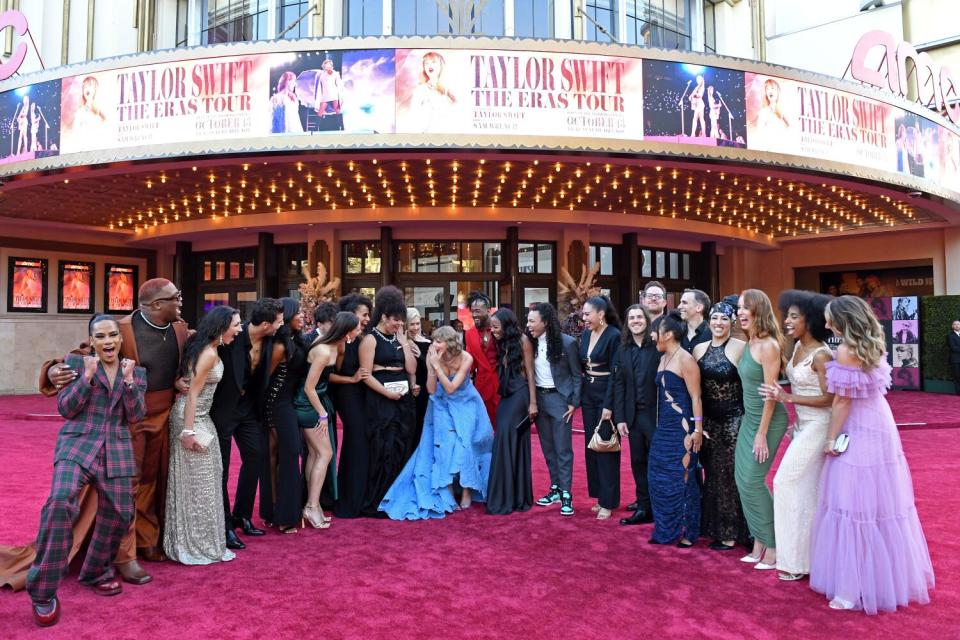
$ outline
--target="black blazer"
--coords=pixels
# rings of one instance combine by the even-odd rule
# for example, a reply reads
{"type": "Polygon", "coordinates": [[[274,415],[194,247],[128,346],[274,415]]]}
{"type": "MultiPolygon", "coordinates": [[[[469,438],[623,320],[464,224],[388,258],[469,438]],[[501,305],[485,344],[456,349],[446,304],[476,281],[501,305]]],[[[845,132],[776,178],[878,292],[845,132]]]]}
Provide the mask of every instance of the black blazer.
{"type": "Polygon", "coordinates": [[[640,347],[632,342],[618,350],[613,377],[613,418],[615,423],[626,423],[629,427],[633,425],[638,407],[651,410],[645,417],[653,417],[651,428],[655,426],[655,411],[657,403],[656,375],[661,355],[652,342],[640,347]],[[639,367],[634,367],[633,352],[640,349],[639,367]]]}
{"type": "Polygon", "coordinates": [[[950,364],[960,364],[960,337],[955,332],[951,330],[948,335],[948,344],[950,351],[950,364]]]}
{"type": "Polygon", "coordinates": [[[227,425],[232,421],[241,397],[241,392],[253,394],[253,402],[259,416],[269,382],[269,372],[271,364],[273,348],[273,336],[267,336],[263,338],[261,349],[261,361],[250,382],[250,388],[243,389],[244,371],[247,361],[247,353],[251,347],[251,341],[249,335],[249,323],[245,323],[242,330],[230,344],[218,347],[218,353],[224,365],[223,376],[215,392],[210,412],[210,416],[216,425],[227,425]]]}

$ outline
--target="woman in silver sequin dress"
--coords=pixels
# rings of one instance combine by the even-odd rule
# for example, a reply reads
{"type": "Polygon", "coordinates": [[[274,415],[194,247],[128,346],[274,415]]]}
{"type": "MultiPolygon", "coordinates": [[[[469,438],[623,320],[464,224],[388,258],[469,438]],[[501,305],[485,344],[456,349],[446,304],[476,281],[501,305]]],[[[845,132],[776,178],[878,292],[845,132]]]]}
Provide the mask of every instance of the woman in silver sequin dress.
{"type": "Polygon", "coordinates": [[[196,332],[186,343],[182,360],[182,375],[191,380],[189,393],[178,396],[170,415],[170,450],[164,538],[164,551],[170,559],[184,564],[199,565],[235,559],[235,554],[225,548],[222,485],[222,464],[216,429],[209,413],[215,391],[223,373],[223,365],[217,352],[218,347],[230,343],[241,329],[239,313],[230,307],[217,307],[209,312],[198,325],[196,332]]]}

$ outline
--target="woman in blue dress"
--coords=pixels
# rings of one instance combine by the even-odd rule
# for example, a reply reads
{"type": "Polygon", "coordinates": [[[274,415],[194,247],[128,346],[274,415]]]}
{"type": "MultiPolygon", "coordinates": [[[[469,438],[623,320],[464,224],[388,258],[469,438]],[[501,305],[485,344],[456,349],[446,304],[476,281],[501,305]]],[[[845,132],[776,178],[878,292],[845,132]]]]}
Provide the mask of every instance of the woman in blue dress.
{"type": "Polygon", "coordinates": [[[493,430],[482,399],[470,380],[469,375],[473,360],[469,353],[463,351],[454,328],[443,326],[434,331],[432,344],[427,355],[428,372],[427,387],[430,398],[419,445],[379,505],[379,509],[395,520],[412,520],[441,517],[458,509],[452,486],[458,476],[463,492],[459,508],[468,508],[472,500],[485,501],[492,453],[493,430]]]}
{"type": "Polygon", "coordinates": [[[671,311],[660,323],[657,336],[657,350],[663,353],[656,377],[658,392],[658,423],[652,439],[648,464],[648,481],[655,525],[650,544],[670,544],[676,541],[678,546],[684,548],[692,546],[699,536],[700,520],[700,486],[697,476],[698,453],[702,442],[702,411],[699,367],[695,359],[681,347],[681,338],[687,331],[678,311],[671,311]]]}

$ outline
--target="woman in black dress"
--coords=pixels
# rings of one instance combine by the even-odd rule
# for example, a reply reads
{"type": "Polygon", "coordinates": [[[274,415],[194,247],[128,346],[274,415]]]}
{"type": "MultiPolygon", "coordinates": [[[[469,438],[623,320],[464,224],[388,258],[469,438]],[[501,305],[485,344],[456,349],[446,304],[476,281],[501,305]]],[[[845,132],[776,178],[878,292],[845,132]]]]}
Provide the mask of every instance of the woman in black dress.
{"type": "Polygon", "coordinates": [[[508,309],[499,309],[489,320],[492,334],[497,343],[499,388],[500,401],[496,413],[496,424],[486,506],[487,513],[500,515],[529,510],[533,503],[530,423],[537,413],[532,342],[522,332],[515,314],[508,309]]]}
{"type": "Polygon", "coordinates": [[[282,298],[284,323],[275,335],[271,363],[275,364],[265,398],[263,410],[265,426],[270,430],[269,441],[276,441],[276,456],[270,455],[270,464],[266,465],[261,475],[260,514],[265,522],[274,524],[281,533],[296,533],[296,527],[301,518],[302,499],[302,483],[300,461],[302,442],[298,418],[294,405],[294,396],[302,386],[306,370],[306,346],[301,335],[302,319],[298,301],[292,298],[282,298]]]}
{"type": "Polygon", "coordinates": [[[419,443],[430,395],[426,390],[426,383],[428,375],[427,352],[431,344],[431,340],[422,334],[422,320],[419,311],[414,307],[407,307],[406,338],[413,343],[413,350],[417,363],[413,393],[416,404],[416,425],[414,442],[419,443]]]}
{"type": "Polygon", "coordinates": [[[585,459],[589,496],[598,500],[591,509],[599,520],[610,519],[613,510],[618,507],[620,498],[620,451],[599,453],[588,448],[589,442],[597,426],[600,425],[600,436],[605,440],[611,438],[614,427],[612,422],[613,386],[610,379],[612,370],[620,345],[620,320],[610,300],[605,296],[595,296],[588,299],[583,307],[584,329],[580,344],[580,357],[584,373],[582,381],[581,406],[585,433],[584,438],[585,459]]]}
{"type": "Polygon", "coordinates": [[[362,340],[360,346],[360,365],[372,373],[364,381],[367,387],[367,396],[364,404],[366,421],[366,443],[368,459],[367,483],[360,515],[374,517],[386,517],[379,507],[387,491],[396,479],[416,445],[414,438],[416,415],[415,401],[411,393],[416,371],[416,359],[404,329],[406,310],[403,294],[395,286],[386,286],[377,291],[371,324],[373,328],[362,340]]]}
{"type": "Polygon", "coordinates": [[[735,309],[725,301],[713,306],[708,319],[712,335],[711,341],[699,344],[692,350],[700,368],[704,424],[704,431],[710,438],[705,440],[699,455],[705,478],[703,485],[701,531],[714,540],[709,548],[719,551],[732,550],[736,543],[748,544],[750,537],[735,479],[734,462],[737,438],[744,411],[742,386],[737,367],[746,345],[744,341],[731,337],[731,328],[736,315],[735,309]]]}
{"type": "MultiPolygon", "coordinates": [[[[335,405],[342,429],[339,459],[337,465],[337,480],[338,496],[333,513],[340,518],[355,518],[360,516],[366,489],[368,470],[368,454],[366,440],[366,420],[364,406],[366,395],[365,379],[369,376],[369,370],[360,367],[359,350],[361,340],[357,339],[344,344],[343,351],[338,357],[335,371],[329,377],[335,405]]],[[[338,303],[340,310],[354,313],[359,319],[361,330],[365,330],[369,322],[372,303],[368,297],[353,293],[342,297],[338,303]]]]}
{"type": "Polygon", "coordinates": [[[622,332],[620,349],[614,366],[613,389],[614,419],[621,436],[629,439],[630,462],[636,490],[636,502],[627,507],[635,512],[631,516],[620,520],[620,525],[633,525],[653,522],[653,518],[648,485],[648,456],[657,421],[657,397],[656,376],[660,355],[651,336],[651,325],[649,313],[641,304],[630,306],[626,311],[626,331],[622,332]]]}

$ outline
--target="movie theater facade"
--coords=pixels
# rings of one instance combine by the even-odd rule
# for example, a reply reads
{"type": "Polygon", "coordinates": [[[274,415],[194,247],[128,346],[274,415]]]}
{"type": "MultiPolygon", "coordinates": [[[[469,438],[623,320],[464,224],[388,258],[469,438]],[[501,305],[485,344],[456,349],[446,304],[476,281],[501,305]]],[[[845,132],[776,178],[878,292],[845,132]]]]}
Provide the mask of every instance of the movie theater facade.
{"type": "MultiPolygon", "coordinates": [[[[449,321],[470,289],[484,289],[497,304],[521,309],[538,300],[558,301],[558,282],[596,265],[597,280],[621,308],[635,301],[643,283],[656,278],[675,294],[694,285],[716,296],[755,286],[773,292],[792,286],[859,293],[877,285],[890,295],[960,294],[960,133],[947,117],[865,85],[740,59],[627,46],[522,39],[382,37],[263,42],[196,47],[106,59],[11,78],[0,85],[0,210],[1,352],[26,340],[58,352],[74,342],[91,311],[130,312],[139,282],[159,274],[171,278],[182,288],[185,317],[193,321],[216,304],[245,308],[260,295],[288,295],[320,268],[345,292],[396,284],[432,324],[449,321]]],[[[31,388],[34,363],[0,356],[0,379],[14,380],[15,389],[31,388]]]]}

